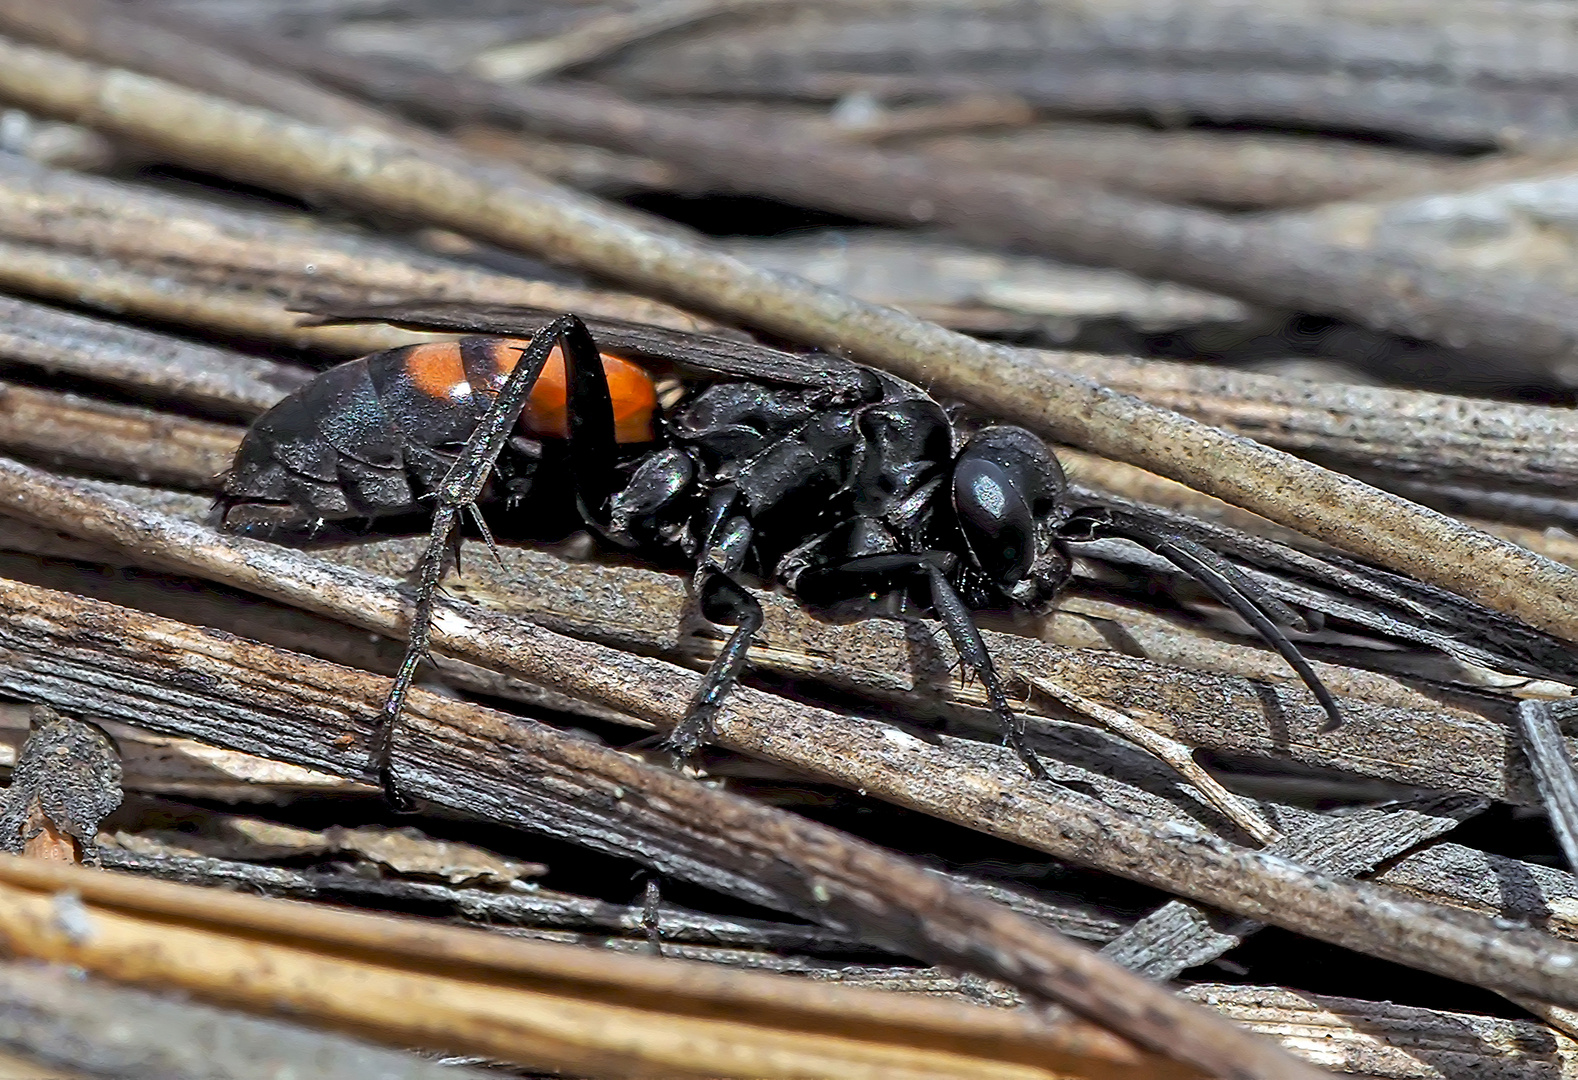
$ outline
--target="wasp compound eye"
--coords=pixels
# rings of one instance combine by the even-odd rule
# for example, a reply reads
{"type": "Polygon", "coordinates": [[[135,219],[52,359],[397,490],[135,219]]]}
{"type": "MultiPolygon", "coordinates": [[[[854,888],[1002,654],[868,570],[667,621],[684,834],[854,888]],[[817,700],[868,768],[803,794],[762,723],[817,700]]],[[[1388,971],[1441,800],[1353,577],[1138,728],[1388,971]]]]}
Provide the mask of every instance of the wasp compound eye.
{"type": "Polygon", "coordinates": [[[1028,572],[1036,554],[1034,546],[1034,520],[1030,507],[1012,482],[1006,470],[992,461],[966,454],[959,458],[953,476],[953,498],[961,528],[977,565],[998,584],[1007,587],[1023,578],[1028,572]]]}

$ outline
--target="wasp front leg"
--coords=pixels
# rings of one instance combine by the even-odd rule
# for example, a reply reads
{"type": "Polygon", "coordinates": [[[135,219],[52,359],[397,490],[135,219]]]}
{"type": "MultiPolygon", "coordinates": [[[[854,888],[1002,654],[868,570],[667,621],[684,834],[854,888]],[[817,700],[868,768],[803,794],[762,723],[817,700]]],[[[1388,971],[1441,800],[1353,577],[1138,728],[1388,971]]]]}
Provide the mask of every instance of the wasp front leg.
{"type": "Polygon", "coordinates": [[[891,552],[856,556],[835,564],[806,569],[795,578],[794,590],[802,599],[822,608],[831,608],[843,599],[896,592],[919,582],[926,590],[931,610],[942,623],[958,653],[962,665],[976,676],[986,693],[990,709],[1003,730],[1005,744],[1014,751],[1035,779],[1047,779],[1046,770],[1028,743],[1024,717],[1011,707],[1003,684],[969,607],[949,582],[947,572],[958,558],[947,551],[932,551],[920,553],[891,552]]]}

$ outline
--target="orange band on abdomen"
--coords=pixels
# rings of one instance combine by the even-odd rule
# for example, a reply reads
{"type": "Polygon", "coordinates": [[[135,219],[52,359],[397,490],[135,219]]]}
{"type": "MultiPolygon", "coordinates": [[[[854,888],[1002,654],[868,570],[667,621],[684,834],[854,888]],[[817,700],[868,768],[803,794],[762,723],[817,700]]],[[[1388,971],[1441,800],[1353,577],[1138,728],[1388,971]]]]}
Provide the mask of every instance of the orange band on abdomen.
{"type": "MultiPolygon", "coordinates": [[[[493,366],[488,386],[469,387],[459,345],[453,342],[413,345],[404,363],[405,371],[423,394],[448,400],[474,390],[496,395],[529,343],[523,339],[495,338],[486,341],[486,353],[493,366]]],[[[649,442],[655,437],[654,420],[657,408],[656,390],[650,374],[639,366],[615,356],[601,354],[614,412],[616,440],[621,443],[649,442]]],[[[568,438],[565,365],[560,348],[554,347],[529,398],[519,424],[522,431],[539,437],[568,438]]]]}

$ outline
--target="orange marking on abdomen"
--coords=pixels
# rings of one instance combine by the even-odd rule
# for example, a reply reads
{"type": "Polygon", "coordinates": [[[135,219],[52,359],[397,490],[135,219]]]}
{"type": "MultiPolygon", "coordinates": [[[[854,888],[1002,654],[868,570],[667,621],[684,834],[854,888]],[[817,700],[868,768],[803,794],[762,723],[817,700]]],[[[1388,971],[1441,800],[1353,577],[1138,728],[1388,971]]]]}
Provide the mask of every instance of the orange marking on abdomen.
{"type": "MultiPolygon", "coordinates": [[[[621,443],[647,442],[655,438],[654,419],[657,409],[656,391],[650,373],[637,365],[610,354],[601,354],[609,386],[615,421],[616,440],[621,443]]],[[[562,354],[557,346],[550,354],[523,412],[520,425],[523,430],[538,437],[568,438],[566,372],[562,354]]],[[[500,338],[491,350],[499,376],[492,390],[502,387],[502,377],[513,369],[526,342],[500,338]]]]}
{"type": "MultiPolygon", "coordinates": [[[[494,370],[487,386],[469,387],[458,342],[429,343],[411,347],[403,367],[419,390],[428,396],[449,399],[472,390],[490,394],[498,393],[529,341],[497,337],[486,344],[494,370]]],[[[639,366],[615,356],[602,354],[615,417],[616,441],[623,443],[647,442],[655,438],[656,391],[650,374],[639,366]]],[[[567,438],[566,377],[562,351],[554,347],[523,410],[519,426],[527,433],[544,437],[567,438]]]]}
{"type": "Polygon", "coordinates": [[[458,342],[435,342],[411,346],[403,363],[404,370],[421,393],[431,397],[449,400],[455,396],[457,388],[465,386],[467,382],[458,342]]]}

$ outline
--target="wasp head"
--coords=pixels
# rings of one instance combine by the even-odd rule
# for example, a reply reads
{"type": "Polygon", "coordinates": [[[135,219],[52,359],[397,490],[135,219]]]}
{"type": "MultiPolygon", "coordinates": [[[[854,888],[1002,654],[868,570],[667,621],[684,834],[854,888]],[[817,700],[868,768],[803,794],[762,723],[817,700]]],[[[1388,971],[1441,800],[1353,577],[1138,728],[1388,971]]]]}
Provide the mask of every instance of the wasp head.
{"type": "Polygon", "coordinates": [[[1022,428],[1002,425],[984,428],[973,436],[954,459],[951,488],[952,502],[969,561],[998,590],[1018,605],[1035,611],[1046,607],[1068,578],[1068,560],[1058,546],[1055,527],[1065,497],[1066,481],[1058,459],[1037,436],[1022,428]]]}

